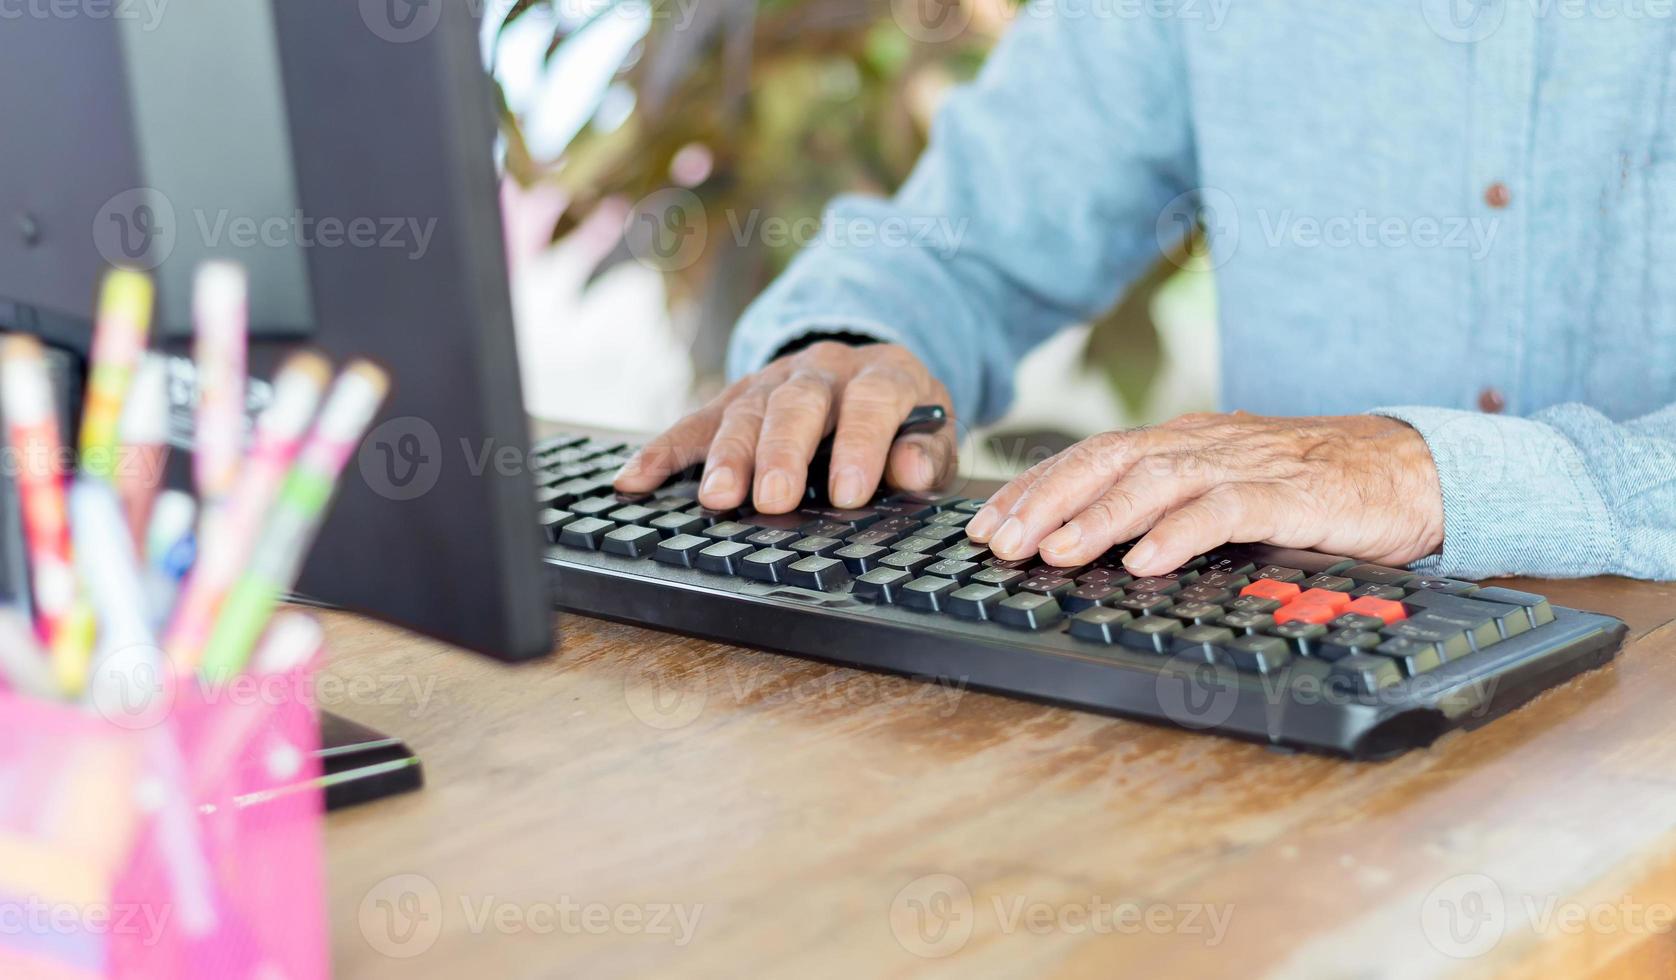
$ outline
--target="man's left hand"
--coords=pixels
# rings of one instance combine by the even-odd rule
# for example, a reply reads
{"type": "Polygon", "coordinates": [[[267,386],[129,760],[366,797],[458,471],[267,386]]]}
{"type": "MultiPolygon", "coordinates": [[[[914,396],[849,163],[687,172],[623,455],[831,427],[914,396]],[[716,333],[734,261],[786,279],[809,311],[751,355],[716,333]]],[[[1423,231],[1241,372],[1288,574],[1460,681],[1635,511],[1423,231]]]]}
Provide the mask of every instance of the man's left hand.
{"type": "Polygon", "coordinates": [[[1424,438],[1403,422],[1380,416],[1286,418],[1233,415],[1190,414],[1159,426],[1096,435],[1031,468],[992,497],[968,525],[968,534],[1003,559],[1022,559],[1039,552],[1050,565],[1073,566],[1089,562],[1114,544],[1145,536],[1125,556],[1126,569],[1138,576],[1162,574],[1226,542],[1260,542],[1356,557],[1383,564],[1402,565],[1440,550],[1443,538],[1443,508],[1438,475],[1424,438]]]}

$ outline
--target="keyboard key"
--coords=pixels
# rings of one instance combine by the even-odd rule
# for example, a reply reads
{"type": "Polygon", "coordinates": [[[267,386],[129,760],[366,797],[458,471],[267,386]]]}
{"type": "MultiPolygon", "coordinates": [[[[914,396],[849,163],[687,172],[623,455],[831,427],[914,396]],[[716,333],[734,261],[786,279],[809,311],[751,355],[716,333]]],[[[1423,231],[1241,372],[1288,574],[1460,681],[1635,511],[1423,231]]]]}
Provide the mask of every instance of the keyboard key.
{"type": "Polygon", "coordinates": [[[1292,649],[1286,640],[1273,636],[1253,634],[1238,637],[1227,647],[1229,659],[1239,671],[1266,674],[1277,672],[1292,659],[1292,649]]]}
{"type": "Polygon", "coordinates": [[[978,563],[991,556],[988,548],[971,542],[963,542],[951,546],[937,553],[938,557],[942,559],[978,563]]]}
{"type": "Polygon", "coordinates": [[[916,519],[900,516],[893,516],[885,518],[870,526],[867,530],[878,532],[888,531],[895,533],[900,537],[907,536],[922,526],[922,522],[916,519]]]}
{"type": "Polygon", "coordinates": [[[1195,582],[1193,587],[1203,587],[1236,591],[1250,584],[1250,580],[1246,574],[1221,571],[1211,571],[1202,573],[1199,579],[1195,582]]]}
{"type": "Polygon", "coordinates": [[[988,498],[981,500],[964,500],[955,505],[954,509],[964,513],[975,515],[984,505],[988,498]]]}
{"type": "Polygon", "coordinates": [[[1010,595],[1004,588],[978,583],[974,583],[963,586],[948,596],[948,610],[963,618],[978,620],[987,620],[992,618],[996,607],[1010,595]]]}
{"type": "Polygon", "coordinates": [[[845,542],[836,538],[821,536],[806,536],[789,545],[789,549],[801,555],[808,555],[829,556],[844,546],[845,542]]]}
{"type": "Polygon", "coordinates": [[[1370,596],[1353,599],[1343,610],[1347,613],[1379,618],[1385,625],[1396,622],[1407,617],[1407,611],[1402,602],[1370,596]]]}
{"type": "Polygon", "coordinates": [[[1242,589],[1240,593],[1242,597],[1251,596],[1274,600],[1283,604],[1289,603],[1302,593],[1297,584],[1273,579],[1258,579],[1242,589]]]}
{"type": "Polygon", "coordinates": [[[607,553],[636,559],[651,556],[660,538],[657,531],[648,527],[633,525],[624,525],[607,532],[603,539],[602,550],[607,553]]]}
{"type": "Polygon", "coordinates": [[[1030,630],[1043,630],[1055,625],[1061,618],[1062,612],[1056,600],[1051,596],[1028,592],[1020,592],[1010,596],[996,606],[995,620],[1009,626],[1030,630]]]}
{"type": "Polygon", "coordinates": [[[1236,639],[1235,634],[1227,628],[1208,624],[1188,625],[1175,638],[1174,652],[1179,655],[1188,655],[1202,659],[1208,663],[1218,662],[1227,656],[1226,650],[1236,639]]]}
{"type": "Polygon", "coordinates": [[[941,540],[917,535],[902,539],[890,547],[895,551],[921,553],[929,556],[946,547],[941,540]]]}
{"type": "Polygon", "coordinates": [[[1357,653],[1371,653],[1385,640],[1375,632],[1348,630],[1339,630],[1329,633],[1317,647],[1313,655],[1323,660],[1336,661],[1357,653]]]}
{"type": "Polygon", "coordinates": [[[1124,624],[1121,629],[1120,641],[1123,646],[1154,653],[1165,654],[1171,652],[1176,637],[1185,629],[1180,620],[1158,616],[1146,616],[1124,624]]]}
{"type": "Polygon", "coordinates": [[[1172,607],[1164,611],[1165,615],[1181,620],[1187,625],[1197,625],[1218,622],[1227,612],[1222,606],[1203,602],[1183,602],[1178,599],[1172,607]]]}
{"type": "Polygon", "coordinates": [[[1222,549],[1205,555],[1205,564],[1202,568],[1202,575],[1217,573],[1233,576],[1248,576],[1256,570],[1257,566],[1246,554],[1234,550],[1222,549]]]}
{"type": "Polygon", "coordinates": [[[834,557],[810,555],[793,562],[785,570],[786,581],[792,585],[817,591],[832,591],[851,579],[850,574],[844,562],[834,557]]]}
{"type": "Polygon", "coordinates": [[[667,493],[652,500],[645,505],[661,513],[666,513],[685,510],[695,503],[694,499],[690,496],[670,494],[667,493]]]}
{"type": "Polygon", "coordinates": [[[1274,617],[1268,614],[1240,611],[1236,610],[1229,612],[1222,617],[1220,624],[1233,630],[1237,633],[1253,634],[1269,630],[1276,625],[1274,617]]]}
{"type": "Polygon", "coordinates": [[[559,531],[568,523],[576,519],[576,515],[568,511],[551,508],[546,508],[539,512],[538,520],[546,539],[549,543],[559,543],[559,531]]]}
{"type": "Polygon", "coordinates": [[[1267,545],[1248,545],[1248,553],[1259,565],[1272,566],[1300,571],[1305,576],[1317,574],[1342,574],[1343,570],[1358,563],[1356,559],[1301,550],[1284,548],[1267,545]]]}
{"type": "Polygon", "coordinates": [[[1156,593],[1126,593],[1124,597],[1108,604],[1128,610],[1137,616],[1160,613],[1173,605],[1174,600],[1170,596],[1156,593]]]}
{"type": "Polygon", "coordinates": [[[1030,577],[1054,577],[1074,580],[1086,571],[1088,567],[1084,565],[1074,566],[1059,566],[1043,561],[1039,561],[1025,570],[1030,577]]]}
{"type": "Polygon", "coordinates": [[[1073,580],[1051,576],[1033,576],[1019,584],[1019,592],[1032,593],[1056,598],[1068,594],[1076,588],[1073,580]]]}
{"type": "Polygon", "coordinates": [[[1120,643],[1121,627],[1134,619],[1133,614],[1126,610],[1104,607],[1090,607],[1079,612],[1070,620],[1069,631],[1072,637],[1110,645],[1120,643]]]}
{"type": "Polygon", "coordinates": [[[1125,594],[1121,588],[1100,582],[1079,585],[1059,597],[1063,608],[1068,612],[1075,613],[1121,599],[1125,594]]]}
{"type": "Polygon", "coordinates": [[[1398,664],[1390,658],[1374,654],[1356,653],[1342,658],[1333,663],[1328,678],[1328,683],[1332,688],[1354,694],[1371,695],[1388,686],[1402,681],[1402,671],[1398,664]]]}
{"type": "Polygon", "coordinates": [[[965,528],[943,524],[933,524],[929,523],[915,532],[916,536],[933,539],[939,542],[946,542],[951,544],[958,540],[965,540],[965,528]]]}
{"type": "Polygon", "coordinates": [[[812,507],[804,507],[800,512],[828,523],[842,525],[847,529],[846,533],[860,531],[879,520],[882,516],[879,511],[871,507],[852,509],[812,507]]]}
{"type": "Polygon", "coordinates": [[[1334,619],[1337,615],[1336,610],[1324,604],[1297,600],[1284,606],[1273,614],[1274,623],[1281,624],[1296,621],[1314,624],[1324,624],[1334,619]]]}
{"type": "Polygon", "coordinates": [[[885,547],[895,542],[906,536],[904,532],[872,528],[850,535],[845,539],[849,544],[885,547]]]}
{"type": "Polygon", "coordinates": [[[745,539],[748,543],[761,547],[771,547],[778,548],[800,539],[796,531],[772,529],[763,529],[751,535],[745,539]]]}
{"type": "Polygon", "coordinates": [[[1483,601],[1489,601],[1518,606],[1524,609],[1528,621],[1533,628],[1542,626],[1554,621],[1555,616],[1548,599],[1542,596],[1500,587],[1486,587],[1473,594],[1473,598],[1483,601]]]}
{"type": "Polygon", "coordinates": [[[1173,595],[1181,590],[1182,584],[1179,580],[1165,576],[1155,576],[1136,579],[1125,589],[1131,593],[1147,593],[1161,595],[1173,595]]]}
{"type": "Polygon", "coordinates": [[[1422,577],[1406,584],[1409,589],[1423,589],[1453,595],[1464,596],[1473,594],[1479,590],[1479,586],[1475,583],[1447,578],[1433,577],[1422,577]]]}
{"type": "Polygon", "coordinates": [[[1351,579],[1346,577],[1322,574],[1317,574],[1304,580],[1300,585],[1304,590],[1321,590],[1347,594],[1355,587],[1356,583],[1351,579]]]}
{"type": "Polygon", "coordinates": [[[1463,621],[1464,626],[1475,635],[1479,635],[1479,627],[1487,622],[1495,625],[1498,638],[1518,635],[1530,629],[1530,621],[1524,606],[1486,601],[1476,593],[1469,597],[1434,591],[1417,590],[1405,600],[1406,604],[1421,612],[1448,616],[1463,621]]]}
{"type": "Polygon", "coordinates": [[[909,571],[893,568],[878,567],[871,570],[856,578],[851,595],[885,604],[893,604],[898,601],[903,586],[915,578],[909,571]]]}
{"type": "Polygon", "coordinates": [[[666,539],[659,543],[654,552],[654,559],[661,563],[687,568],[695,567],[697,554],[714,543],[710,539],[691,534],[680,534],[666,539]]]}
{"type": "Polygon", "coordinates": [[[698,534],[706,526],[703,519],[686,513],[669,512],[652,519],[648,524],[667,537],[698,534]]]}
{"type": "Polygon", "coordinates": [[[1176,596],[1177,602],[1198,603],[1206,603],[1221,605],[1231,601],[1235,597],[1235,593],[1230,589],[1206,585],[1200,582],[1196,582],[1183,588],[1176,596]]]}
{"type": "Polygon", "coordinates": [[[1331,630],[1346,630],[1354,632],[1376,632],[1385,626],[1386,622],[1378,617],[1352,612],[1341,614],[1328,624],[1331,630]]]}
{"type": "Polygon", "coordinates": [[[1417,578],[1415,574],[1405,570],[1370,564],[1357,564],[1340,573],[1358,583],[1386,585],[1402,587],[1407,585],[1417,578]]]}
{"type": "Polygon", "coordinates": [[[726,541],[740,541],[755,533],[758,529],[752,526],[734,521],[719,521],[712,524],[700,533],[715,540],[726,541]]]}
{"type": "Polygon", "coordinates": [[[587,517],[602,517],[607,513],[618,508],[621,504],[613,497],[598,496],[576,501],[567,508],[580,516],[587,517]]]}
{"type": "Polygon", "coordinates": [[[579,517],[565,525],[560,532],[560,543],[565,546],[593,550],[599,549],[605,534],[617,526],[611,521],[595,517],[579,517]]]}
{"type": "Polygon", "coordinates": [[[733,575],[740,575],[743,558],[755,550],[751,545],[738,541],[717,541],[698,552],[696,566],[701,570],[718,574],[733,575]]]}
{"type": "Polygon", "coordinates": [[[707,527],[718,523],[735,521],[740,515],[739,509],[714,510],[700,506],[695,506],[686,512],[692,515],[701,518],[707,527]]]}
{"type": "Polygon", "coordinates": [[[943,525],[963,528],[971,518],[971,514],[956,509],[938,512],[930,517],[925,523],[929,526],[943,525]]]}
{"type": "Polygon", "coordinates": [[[778,584],[784,582],[784,569],[798,557],[795,553],[785,549],[775,548],[764,548],[747,555],[742,559],[741,570],[745,577],[774,584],[778,584]]]}
{"type": "Polygon", "coordinates": [[[952,579],[963,584],[970,580],[973,576],[982,566],[974,562],[946,559],[930,565],[923,570],[925,574],[952,579]]]}
{"type": "Polygon", "coordinates": [[[893,568],[911,572],[918,574],[921,569],[933,563],[935,559],[933,555],[908,551],[893,551],[882,559],[879,563],[881,567],[893,568]]]}
{"type": "Polygon", "coordinates": [[[771,530],[793,532],[794,539],[803,535],[803,528],[811,523],[811,519],[801,513],[765,514],[753,512],[739,517],[738,522],[766,530],[771,530]]]}
{"type": "Polygon", "coordinates": [[[904,586],[898,603],[912,608],[934,612],[943,612],[947,607],[947,597],[959,588],[958,583],[948,579],[926,575],[911,580],[904,586]]]}
{"type": "Polygon", "coordinates": [[[832,553],[831,557],[841,560],[853,575],[859,575],[878,567],[882,559],[891,553],[883,547],[858,544],[851,544],[832,553]]]}
{"type": "Polygon", "coordinates": [[[1004,588],[1010,592],[1015,590],[1028,578],[1023,571],[1013,569],[985,567],[973,575],[972,581],[976,583],[996,586],[1004,588]]]}
{"type": "Polygon", "coordinates": [[[1351,592],[1352,598],[1377,598],[1391,601],[1402,600],[1407,594],[1404,588],[1395,586],[1371,583],[1359,587],[1351,592]]]}
{"type": "Polygon", "coordinates": [[[1283,623],[1278,623],[1268,634],[1288,642],[1294,653],[1303,656],[1313,656],[1323,639],[1329,634],[1328,627],[1315,623],[1296,620],[1283,623]]]}
{"type": "Polygon", "coordinates": [[[1226,605],[1233,611],[1271,614],[1279,610],[1285,604],[1280,601],[1257,595],[1245,595],[1237,598],[1226,605]]]}
{"type": "Polygon", "coordinates": [[[1032,558],[1013,560],[1007,560],[993,557],[982,562],[988,567],[1015,570],[1026,570],[1038,563],[1032,558]]]}
{"type": "Polygon", "coordinates": [[[1444,652],[1437,643],[1425,642],[1404,638],[1391,638],[1376,647],[1377,654],[1390,658],[1402,668],[1405,676],[1413,677],[1437,668],[1444,662],[1444,652]]]}
{"type": "MultiPolygon", "coordinates": [[[[1425,613],[1391,625],[1382,632],[1388,638],[1398,638],[1438,645],[1445,661],[1451,661],[1465,656],[1473,652],[1473,645],[1466,629],[1459,624],[1442,621],[1425,613]]],[[[1494,628],[1492,623],[1489,627],[1493,633],[1494,628]]]]}
{"type": "Polygon", "coordinates": [[[658,512],[640,504],[630,504],[609,512],[608,518],[621,524],[643,524],[650,521],[653,517],[658,516],[658,512]]]}
{"type": "Polygon", "coordinates": [[[1267,565],[1257,570],[1252,576],[1254,583],[1258,580],[1264,580],[1295,584],[1301,583],[1306,577],[1304,571],[1296,568],[1274,565],[1267,565]]]}
{"type": "Polygon", "coordinates": [[[1085,585],[1098,583],[1120,588],[1127,586],[1135,580],[1123,569],[1104,566],[1095,566],[1074,577],[1079,585],[1085,585]]]}

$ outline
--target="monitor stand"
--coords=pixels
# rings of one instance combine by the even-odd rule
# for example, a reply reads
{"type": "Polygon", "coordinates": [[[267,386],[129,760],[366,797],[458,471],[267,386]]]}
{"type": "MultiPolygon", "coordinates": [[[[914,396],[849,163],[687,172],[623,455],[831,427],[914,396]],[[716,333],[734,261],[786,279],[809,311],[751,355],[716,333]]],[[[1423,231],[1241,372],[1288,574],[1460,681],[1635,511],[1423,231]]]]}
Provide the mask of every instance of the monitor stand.
{"type": "Polygon", "coordinates": [[[321,744],[318,756],[321,762],[326,810],[332,811],[419,789],[423,786],[423,767],[417,756],[401,741],[334,714],[322,711],[320,715],[321,744]]]}

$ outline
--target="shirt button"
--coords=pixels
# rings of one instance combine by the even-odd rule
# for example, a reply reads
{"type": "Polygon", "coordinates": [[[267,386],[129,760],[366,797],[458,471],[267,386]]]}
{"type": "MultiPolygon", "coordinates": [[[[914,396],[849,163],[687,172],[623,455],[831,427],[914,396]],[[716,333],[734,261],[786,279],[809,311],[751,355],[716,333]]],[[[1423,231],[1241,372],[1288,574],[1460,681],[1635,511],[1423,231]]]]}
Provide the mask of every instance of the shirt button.
{"type": "Polygon", "coordinates": [[[1493,414],[1498,414],[1503,411],[1506,405],[1504,396],[1500,391],[1492,387],[1482,389],[1478,396],[1478,405],[1482,412],[1493,414]]]}
{"type": "Polygon", "coordinates": [[[1496,209],[1503,209],[1509,205],[1511,198],[1510,189],[1503,183],[1498,181],[1489,185],[1484,192],[1484,200],[1489,207],[1496,209]]]}

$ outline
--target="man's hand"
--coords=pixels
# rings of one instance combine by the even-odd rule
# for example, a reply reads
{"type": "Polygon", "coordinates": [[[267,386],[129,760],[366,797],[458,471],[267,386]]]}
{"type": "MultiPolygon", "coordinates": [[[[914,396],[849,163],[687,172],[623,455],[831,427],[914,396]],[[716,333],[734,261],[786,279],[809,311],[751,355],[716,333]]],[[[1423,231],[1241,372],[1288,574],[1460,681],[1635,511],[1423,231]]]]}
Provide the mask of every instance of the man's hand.
{"type": "Polygon", "coordinates": [[[1405,423],[1378,416],[1267,418],[1236,413],[1232,415],[1188,415],[1160,426],[1094,436],[1035,466],[995,495],[968,525],[968,534],[1003,559],[1021,559],[1037,552],[1050,564],[1072,566],[1088,562],[1112,545],[1148,532],[1125,557],[1126,568],[1136,576],[1168,573],[1193,556],[1231,541],[1315,549],[1397,566],[1438,551],[1443,539],[1443,508],[1437,472],[1424,439],[1405,423]]]}
{"type": "Polygon", "coordinates": [[[820,440],[836,426],[830,471],[829,499],[839,507],[860,507],[871,497],[884,474],[892,485],[908,490],[928,490],[940,484],[955,464],[956,438],[952,421],[934,433],[908,435],[892,443],[896,429],[916,405],[939,404],[953,416],[948,391],[902,346],[885,344],[858,346],[823,341],[772,362],[757,374],[741,379],[704,407],[647,444],[624,468],[614,482],[618,491],[634,493],[653,491],[671,475],[702,459],[706,462],[698,501],[713,510],[741,506],[754,482],[753,505],[764,514],[794,510],[802,500],[808,464],[820,440]]]}

